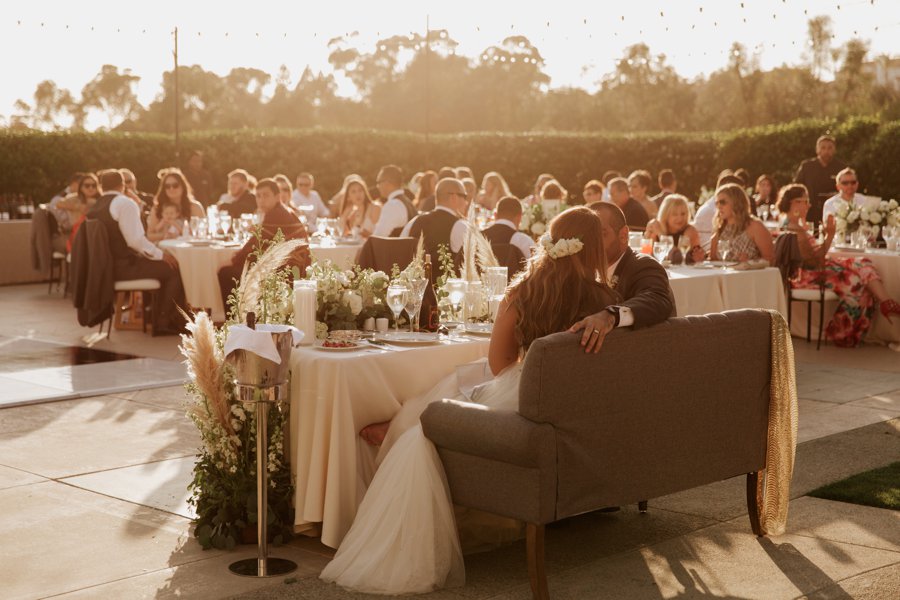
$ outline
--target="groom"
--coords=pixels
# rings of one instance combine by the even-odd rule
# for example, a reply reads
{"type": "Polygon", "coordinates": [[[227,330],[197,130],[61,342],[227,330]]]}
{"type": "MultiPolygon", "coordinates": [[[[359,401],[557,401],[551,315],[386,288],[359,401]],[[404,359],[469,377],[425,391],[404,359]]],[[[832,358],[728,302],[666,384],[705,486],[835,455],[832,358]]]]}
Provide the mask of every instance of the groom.
{"type": "Polygon", "coordinates": [[[628,245],[628,235],[629,231],[623,211],[617,205],[607,202],[596,202],[587,206],[599,216],[602,223],[602,237],[608,265],[608,278],[610,285],[624,300],[620,304],[611,306],[574,324],[568,331],[575,333],[583,329],[581,343],[586,352],[598,353],[606,335],[615,328],[628,326],[647,327],[661,322],[676,314],[675,302],[666,271],[659,262],[648,255],[636,254],[628,245]]]}

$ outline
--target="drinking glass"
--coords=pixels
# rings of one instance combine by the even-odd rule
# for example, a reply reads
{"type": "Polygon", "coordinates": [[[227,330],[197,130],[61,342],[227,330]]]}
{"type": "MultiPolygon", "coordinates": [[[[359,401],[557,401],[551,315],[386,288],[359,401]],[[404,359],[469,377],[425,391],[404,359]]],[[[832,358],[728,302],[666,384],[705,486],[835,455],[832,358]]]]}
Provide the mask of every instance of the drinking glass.
{"type": "Polygon", "coordinates": [[[448,293],[448,299],[451,305],[455,321],[458,317],[463,300],[464,300],[466,288],[466,283],[464,280],[456,278],[451,278],[446,281],[445,286],[448,293]]]}
{"type": "Polygon", "coordinates": [[[643,234],[640,232],[629,232],[629,240],[628,245],[633,251],[637,253],[641,251],[643,234]]]}
{"type": "Polygon", "coordinates": [[[203,218],[199,222],[197,232],[197,238],[202,238],[204,239],[208,237],[209,233],[209,223],[207,219],[203,218]]]}
{"type": "Polygon", "coordinates": [[[666,260],[673,247],[673,240],[672,236],[664,235],[660,235],[656,243],[654,243],[653,250],[654,255],[659,262],[662,263],[666,260]]]}
{"type": "Polygon", "coordinates": [[[406,305],[409,292],[408,286],[396,283],[393,283],[387,287],[386,297],[386,301],[395,318],[395,332],[399,334],[399,317],[406,305]]]}
{"type": "Polygon", "coordinates": [[[196,216],[192,216],[190,219],[189,225],[192,238],[197,238],[199,237],[201,217],[196,216]]]}
{"type": "Polygon", "coordinates": [[[316,219],[316,233],[320,238],[325,237],[327,228],[328,226],[327,219],[321,218],[316,219]]]}
{"type": "Polygon", "coordinates": [[[653,255],[653,242],[652,238],[641,238],[641,245],[640,252],[644,254],[653,255]]]}
{"type": "Polygon", "coordinates": [[[414,332],[418,327],[419,315],[424,297],[428,281],[425,277],[409,279],[408,282],[410,291],[405,308],[410,318],[410,332],[414,332]]]}
{"type": "Polygon", "coordinates": [[[719,240],[718,242],[717,253],[720,261],[725,261],[729,260],[730,256],[731,245],[730,240],[719,240]]]}
{"type": "Polygon", "coordinates": [[[764,221],[768,221],[770,212],[769,206],[766,202],[766,204],[759,205],[757,209],[760,217],[764,221]]]}
{"type": "Polygon", "coordinates": [[[476,309],[481,307],[483,288],[481,281],[470,281],[466,283],[465,300],[465,314],[464,323],[467,324],[471,320],[476,317],[476,309]]]}
{"type": "Polygon", "coordinates": [[[228,237],[229,231],[231,229],[232,219],[229,215],[225,214],[226,215],[220,215],[219,221],[223,233],[226,238],[228,237]]]}

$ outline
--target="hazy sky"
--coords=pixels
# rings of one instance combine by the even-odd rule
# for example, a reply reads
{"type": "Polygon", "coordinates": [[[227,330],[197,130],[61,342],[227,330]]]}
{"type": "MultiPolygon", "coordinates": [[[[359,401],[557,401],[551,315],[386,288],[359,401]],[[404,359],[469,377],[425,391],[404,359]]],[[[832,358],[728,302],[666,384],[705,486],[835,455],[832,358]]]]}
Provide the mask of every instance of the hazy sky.
{"type": "MultiPolygon", "coordinates": [[[[760,47],[762,68],[800,63],[807,39],[807,19],[821,14],[832,17],[835,47],[856,36],[870,43],[870,57],[880,54],[900,55],[900,0],[853,0],[845,2],[814,0],[704,0],[601,2],[558,0],[551,2],[464,0],[437,2],[432,0],[281,2],[258,0],[251,2],[185,0],[146,2],[91,0],[53,2],[36,0],[4,4],[0,27],[1,74],[0,114],[8,118],[18,97],[30,102],[37,83],[48,78],[76,94],[107,63],[130,69],[142,78],[137,91],[145,106],[159,93],[162,71],[172,68],[172,28],[179,27],[179,63],[196,64],[223,75],[236,66],[261,68],[274,75],[283,63],[296,78],[306,66],[330,72],[328,39],[356,31],[359,47],[368,52],[379,37],[425,30],[427,14],[432,29],[446,29],[460,44],[459,53],[472,57],[509,35],[526,35],[544,56],[552,87],[575,86],[593,90],[600,75],[612,71],[625,46],[642,41],[655,53],[664,53],[679,73],[690,78],[723,67],[731,42],[738,40],[750,49],[760,47]]],[[[343,84],[341,93],[352,94],[352,86],[343,84]]],[[[105,124],[105,119],[91,119],[95,125],[105,124]]]]}

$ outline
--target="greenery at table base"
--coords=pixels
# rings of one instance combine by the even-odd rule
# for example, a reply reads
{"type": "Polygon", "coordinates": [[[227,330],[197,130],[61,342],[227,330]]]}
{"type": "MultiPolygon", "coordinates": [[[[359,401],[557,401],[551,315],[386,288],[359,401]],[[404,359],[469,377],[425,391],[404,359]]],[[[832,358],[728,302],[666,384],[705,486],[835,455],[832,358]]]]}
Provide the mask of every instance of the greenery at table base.
{"type": "MultiPolygon", "coordinates": [[[[232,367],[225,362],[224,347],[228,325],[244,322],[247,311],[256,312],[259,323],[292,324],[293,298],[290,272],[286,264],[302,243],[277,237],[271,242],[261,242],[255,265],[244,272],[241,283],[229,299],[229,318],[224,327],[216,328],[206,313],[200,312],[190,317],[187,327],[191,335],[182,335],[181,353],[185,356],[189,375],[187,413],[200,432],[201,445],[189,489],[191,493],[189,502],[195,509],[194,534],[203,548],[231,549],[242,540],[244,529],[257,527],[257,492],[254,405],[239,402],[232,367]]],[[[293,520],[292,499],[294,488],[289,465],[284,458],[285,430],[288,425],[288,403],[270,408],[268,422],[268,529],[270,541],[278,544],[291,537],[293,520]]]]}

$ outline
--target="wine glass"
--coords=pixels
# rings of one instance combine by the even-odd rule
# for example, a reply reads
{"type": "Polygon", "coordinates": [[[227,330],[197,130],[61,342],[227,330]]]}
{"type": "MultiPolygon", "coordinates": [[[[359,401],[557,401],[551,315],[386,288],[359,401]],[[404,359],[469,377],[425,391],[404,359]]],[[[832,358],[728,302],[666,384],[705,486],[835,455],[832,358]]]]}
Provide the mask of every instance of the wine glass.
{"type": "Polygon", "coordinates": [[[207,238],[209,234],[209,223],[207,219],[201,218],[198,225],[197,230],[197,238],[207,238]]]}
{"type": "Polygon", "coordinates": [[[657,260],[661,263],[665,262],[673,246],[673,240],[672,236],[664,235],[660,235],[653,246],[653,253],[657,260]]]}
{"type": "Polygon", "coordinates": [[[232,223],[232,219],[229,215],[225,214],[219,216],[219,221],[223,234],[227,239],[232,223]]]}
{"type": "Polygon", "coordinates": [[[725,261],[729,260],[731,247],[731,241],[722,239],[718,241],[717,250],[718,257],[720,261],[725,261]]]}
{"type": "Polygon", "coordinates": [[[760,217],[763,221],[767,221],[769,218],[770,212],[769,208],[769,204],[765,203],[758,206],[757,209],[760,217]]]}
{"type": "Polygon", "coordinates": [[[190,219],[189,225],[192,238],[197,238],[199,237],[201,217],[196,216],[192,216],[190,219]]]}
{"type": "Polygon", "coordinates": [[[477,317],[476,313],[476,309],[480,307],[482,299],[483,286],[481,281],[470,281],[466,283],[465,300],[465,314],[464,323],[467,325],[469,321],[477,317]]]}
{"type": "Polygon", "coordinates": [[[464,280],[456,278],[451,278],[446,281],[445,285],[448,295],[448,299],[451,305],[455,319],[459,314],[461,306],[464,299],[466,288],[466,283],[464,280]]]}
{"type": "Polygon", "coordinates": [[[393,283],[388,286],[386,294],[386,301],[395,318],[395,333],[399,333],[399,317],[406,305],[409,292],[408,287],[402,284],[397,283],[393,283]]]}

